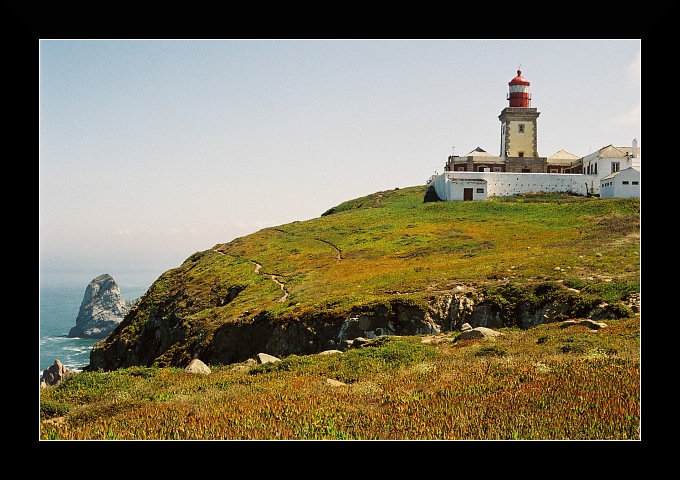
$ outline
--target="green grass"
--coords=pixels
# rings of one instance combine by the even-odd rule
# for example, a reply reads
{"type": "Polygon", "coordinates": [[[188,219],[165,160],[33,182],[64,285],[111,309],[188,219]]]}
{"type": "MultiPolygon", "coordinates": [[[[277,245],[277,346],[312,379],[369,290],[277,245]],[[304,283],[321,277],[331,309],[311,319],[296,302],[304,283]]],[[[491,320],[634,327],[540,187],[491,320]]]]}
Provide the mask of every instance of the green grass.
{"type": "Polygon", "coordinates": [[[493,199],[482,202],[423,202],[425,191],[422,186],[377,193],[344,203],[319,218],[265,229],[192,256],[175,273],[183,274],[183,282],[194,282],[196,294],[205,295],[204,285],[246,286],[234,302],[222,307],[204,305],[202,317],[216,316],[222,322],[246,310],[268,309],[278,316],[295,316],[307,309],[332,304],[339,311],[346,311],[355,306],[381,299],[396,292],[418,295],[426,290],[447,290],[461,283],[480,284],[511,279],[516,282],[574,279],[585,281],[615,280],[621,282],[639,282],[639,199],[602,199],[553,195],[527,196],[493,199]],[[286,302],[278,302],[283,292],[268,276],[254,273],[254,261],[262,265],[261,273],[277,274],[290,292],[286,302]]]}
{"type": "Polygon", "coordinates": [[[210,375],[191,375],[178,368],[137,367],[108,372],[82,372],[58,386],[42,389],[40,439],[131,439],[356,440],[425,439],[502,440],[521,439],[640,440],[640,346],[639,317],[608,322],[608,326],[596,332],[582,326],[563,327],[560,323],[545,324],[525,331],[515,328],[499,329],[503,336],[485,339],[457,341],[453,332],[437,336],[440,342],[424,343],[428,336],[380,337],[371,345],[334,355],[289,356],[280,362],[242,369],[231,366],[213,366],[210,375]]]}
{"type": "Polygon", "coordinates": [[[639,316],[624,301],[640,291],[640,199],[599,199],[560,194],[519,195],[476,202],[425,202],[426,188],[420,186],[375,193],[328,209],[319,218],[267,228],[190,256],[181,266],[163,273],[114,332],[96,346],[117,355],[134,350],[141,359],[156,342],[157,324],[173,335],[163,351],[141,360],[138,366],[105,372],[81,372],[60,385],[41,390],[41,439],[639,439],[640,407],[639,316]],[[329,356],[287,356],[280,362],[244,370],[211,363],[212,375],[189,375],[182,370],[198,349],[206,352],[223,327],[264,320],[285,327],[293,321],[328,318],[392,307],[392,301],[418,306],[459,286],[477,291],[510,319],[501,329],[502,337],[454,342],[454,332],[444,333],[442,343],[423,343],[424,336],[383,338],[368,347],[329,356]],[[569,307],[556,320],[578,319],[605,303],[617,314],[607,327],[594,332],[581,325],[562,328],[559,321],[521,330],[515,322],[521,313],[539,307],[547,299],[569,307]]]}
{"type": "MultiPolygon", "coordinates": [[[[421,186],[380,192],[344,203],[325,212],[319,218],[267,228],[190,256],[182,265],[163,274],[142,298],[131,315],[110,336],[95,348],[104,348],[118,340],[126,342],[126,349],[144,336],[144,326],[162,319],[174,333],[173,343],[139,364],[179,365],[190,360],[199,343],[207,344],[221,327],[263,319],[284,324],[322,316],[345,317],[358,310],[367,311],[395,300],[422,307],[434,296],[449,292],[460,286],[487,292],[497,305],[517,314],[525,300],[534,306],[540,300],[532,291],[538,286],[557,282],[579,291],[578,306],[567,314],[578,317],[602,302],[617,304],[639,289],[640,261],[640,199],[600,199],[561,194],[542,194],[495,198],[476,202],[425,202],[426,188],[421,186]]],[[[621,317],[629,314],[624,305],[616,305],[621,317]]],[[[147,332],[149,342],[154,334],[147,332]]]]}

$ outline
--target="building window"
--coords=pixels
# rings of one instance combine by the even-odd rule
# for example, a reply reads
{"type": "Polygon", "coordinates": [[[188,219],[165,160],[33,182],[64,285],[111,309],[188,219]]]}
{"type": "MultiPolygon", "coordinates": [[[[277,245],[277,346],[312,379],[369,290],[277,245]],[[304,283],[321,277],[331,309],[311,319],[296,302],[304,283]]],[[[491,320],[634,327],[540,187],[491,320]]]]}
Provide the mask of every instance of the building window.
{"type": "Polygon", "coordinates": [[[637,181],[632,181],[632,185],[637,185],[640,183],[637,181]]]}
{"type": "Polygon", "coordinates": [[[501,167],[493,167],[493,171],[496,172],[500,172],[502,171],[501,167]]]}
{"type": "Polygon", "coordinates": [[[611,165],[611,173],[615,173],[620,171],[620,163],[618,162],[612,162],[611,165]]]}
{"type": "Polygon", "coordinates": [[[530,169],[528,168],[522,168],[521,171],[523,173],[531,173],[530,169]]]}
{"type": "Polygon", "coordinates": [[[519,129],[519,133],[524,133],[525,131],[525,125],[523,124],[519,124],[518,127],[519,129]]]}
{"type": "Polygon", "coordinates": [[[522,151],[518,152],[518,157],[524,157],[524,153],[525,152],[522,151]]]}
{"type": "Polygon", "coordinates": [[[623,186],[624,185],[628,185],[630,183],[627,181],[622,181],[623,186]]]}
{"type": "Polygon", "coordinates": [[[484,189],[482,188],[477,188],[476,191],[476,193],[484,193],[484,189]]]}

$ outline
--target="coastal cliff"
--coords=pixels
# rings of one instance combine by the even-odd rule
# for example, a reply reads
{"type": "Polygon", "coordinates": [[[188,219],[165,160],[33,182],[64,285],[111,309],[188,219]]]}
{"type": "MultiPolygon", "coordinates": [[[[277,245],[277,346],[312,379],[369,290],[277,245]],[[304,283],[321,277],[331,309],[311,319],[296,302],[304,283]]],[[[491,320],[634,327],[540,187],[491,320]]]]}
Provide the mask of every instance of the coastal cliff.
{"type": "Polygon", "coordinates": [[[525,329],[544,323],[583,318],[602,320],[630,317],[639,309],[639,199],[602,199],[568,195],[528,195],[477,202],[425,202],[427,190],[420,186],[377,193],[343,203],[312,220],[269,228],[192,255],[180,266],[162,274],[112,332],[92,347],[88,369],[92,371],[151,365],[184,367],[196,357],[208,365],[235,364],[262,352],[277,356],[313,354],[330,349],[344,350],[355,337],[373,338],[383,335],[418,335],[458,330],[465,322],[474,327],[515,327],[525,329]]]}

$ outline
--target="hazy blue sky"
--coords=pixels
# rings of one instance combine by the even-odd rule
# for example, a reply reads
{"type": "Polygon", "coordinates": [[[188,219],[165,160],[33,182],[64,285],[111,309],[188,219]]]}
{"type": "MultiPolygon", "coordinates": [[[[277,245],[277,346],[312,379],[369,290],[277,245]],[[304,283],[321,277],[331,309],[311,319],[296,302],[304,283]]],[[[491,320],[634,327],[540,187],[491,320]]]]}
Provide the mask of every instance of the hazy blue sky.
{"type": "Polygon", "coordinates": [[[39,194],[40,264],[43,275],[86,269],[94,276],[108,272],[120,283],[129,271],[145,272],[151,282],[163,272],[178,266],[192,254],[270,226],[313,218],[344,201],[383,190],[421,185],[436,171],[440,173],[453,146],[459,156],[479,147],[494,155],[500,155],[500,113],[507,105],[508,84],[521,63],[522,75],[531,82],[532,106],[538,109],[538,153],[547,157],[562,149],[581,157],[606,145],[629,146],[636,137],[641,148],[641,40],[41,40],[39,44],[40,146],[39,194]]]}

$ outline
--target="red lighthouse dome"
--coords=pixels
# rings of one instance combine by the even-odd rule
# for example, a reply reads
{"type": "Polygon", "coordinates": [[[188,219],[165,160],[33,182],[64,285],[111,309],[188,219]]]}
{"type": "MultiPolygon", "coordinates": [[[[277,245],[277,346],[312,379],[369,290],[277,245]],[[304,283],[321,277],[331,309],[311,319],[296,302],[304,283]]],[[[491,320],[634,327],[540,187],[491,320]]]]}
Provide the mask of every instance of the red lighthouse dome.
{"type": "Polygon", "coordinates": [[[521,76],[521,70],[517,70],[517,76],[508,83],[509,87],[509,93],[507,97],[509,101],[509,107],[526,108],[530,108],[531,95],[529,91],[530,82],[521,76]]]}

